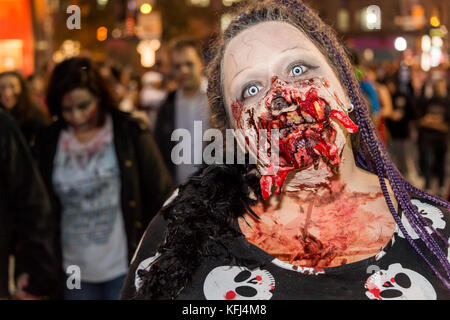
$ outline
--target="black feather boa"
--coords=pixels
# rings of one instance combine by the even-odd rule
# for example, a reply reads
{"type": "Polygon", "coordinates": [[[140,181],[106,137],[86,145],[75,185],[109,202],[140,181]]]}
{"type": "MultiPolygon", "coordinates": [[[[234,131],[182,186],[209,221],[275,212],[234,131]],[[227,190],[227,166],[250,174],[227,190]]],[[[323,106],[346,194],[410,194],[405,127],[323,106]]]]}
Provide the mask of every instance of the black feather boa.
{"type": "Polygon", "coordinates": [[[174,299],[188,285],[192,275],[199,264],[202,257],[220,257],[240,265],[253,264],[245,258],[234,256],[230,249],[231,242],[244,235],[232,225],[233,220],[241,216],[247,211],[252,213],[250,206],[256,203],[260,197],[259,177],[255,167],[240,165],[211,165],[204,167],[191,177],[188,182],[180,186],[178,196],[169,204],[160,211],[168,224],[165,242],[159,246],[158,251],[161,255],[148,271],[140,270],[139,275],[142,280],[142,285],[136,295],[135,299],[174,299]]]}

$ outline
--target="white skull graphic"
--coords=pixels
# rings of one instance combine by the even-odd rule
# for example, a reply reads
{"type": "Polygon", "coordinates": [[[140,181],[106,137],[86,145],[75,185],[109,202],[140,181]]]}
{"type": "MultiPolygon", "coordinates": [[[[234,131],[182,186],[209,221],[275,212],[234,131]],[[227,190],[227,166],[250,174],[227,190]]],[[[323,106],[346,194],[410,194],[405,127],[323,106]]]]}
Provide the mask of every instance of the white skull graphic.
{"type": "MultiPolygon", "coordinates": [[[[411,200],[412,204],[416,206],[420,214],[436,229],[444,229],[447,223],[443,219],[443,215],[442,211],[438,208],[429,204],[420,201],[416,199],[411,200]]],[[[404,214],[401,219],[401,220],[407,232],[414,240],[420,238],[411,226],[405,216],[404,214]]],[[[397,232],[400,237],[405,238],[401,230],[397,227],[397,232]]],[[[431,235],[432,230],[428,227],[425,228],[431,235]]]]}
{"type": "Polygon", "coordinates": [[[388,270],[380,270],[371,275],[367,280],[365,284],[366,291],[366,295],[369,299],[386,300],[436,300],[437,297],[434,289],[428,280],[420,274],[410,269],[403,268],[400,263],[398,263],[389,265],[388,270]]]}
{"type": "Polygon", "coordinates": [[[266,270],[257,269],[251,270],[243,267],[233,266],[221,266],[213,269],[206,277],[203,288],[204,294],[207,300],[269,300],[272,296],[271,290],[275,289],[275,281],[273,276],[266,270]]]}
{"type": "Polygon", "coordinates": [[[144,270],[149,271],[152,265],[161,254],[158,251],[155,255],[142,261],[138,266],[135,272],[135,285],[136,291],[138,291],[142,283],[142,281],[138,273],[139,273],[140,270],[144,270]]]}

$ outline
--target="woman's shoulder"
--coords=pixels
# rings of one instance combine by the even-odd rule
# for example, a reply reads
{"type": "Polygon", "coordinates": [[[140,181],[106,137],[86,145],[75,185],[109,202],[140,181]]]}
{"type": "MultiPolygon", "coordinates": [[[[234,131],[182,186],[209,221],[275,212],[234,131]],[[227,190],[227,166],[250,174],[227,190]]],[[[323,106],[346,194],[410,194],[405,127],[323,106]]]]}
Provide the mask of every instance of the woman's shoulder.
{"type": "Polygon", "coordinates": [[[143,114],[139,113],[131,113],[122,111],[117,109],[111,110],[111,114],[113,121],[113,123],[118,124],[125,126],[138,133],[143,132],[149,132],[149,126],[147,121],[143,114]]]}

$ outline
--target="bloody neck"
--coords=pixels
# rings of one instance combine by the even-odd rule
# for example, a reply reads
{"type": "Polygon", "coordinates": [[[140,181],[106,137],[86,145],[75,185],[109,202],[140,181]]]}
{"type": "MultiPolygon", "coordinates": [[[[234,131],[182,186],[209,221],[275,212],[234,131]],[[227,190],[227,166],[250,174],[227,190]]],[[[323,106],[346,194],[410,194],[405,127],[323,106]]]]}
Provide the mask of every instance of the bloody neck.
{"type": "Polygon", "coordinates": [[[306,187],[301,185],[302,177],[302,171],[297,172],[295,176],[287,179],[287,185],[279,195],[274,195],[265,201],[259,203],[253,209],[262,220],[245,217],[246,222],[240,221],[241,228],[247,240],[277,258],[297,266],[308,267],[319,269],[336,266],[360,260],[378,253],[391,237],[396,224],[383,206],[384,201],[382,192],[377,186],[376,177],[365,172],[355,166],[352,151],[346,143],[342,156],[339,172],[328,179],[323,181],[317,181],[317,185],[306,187]]]}

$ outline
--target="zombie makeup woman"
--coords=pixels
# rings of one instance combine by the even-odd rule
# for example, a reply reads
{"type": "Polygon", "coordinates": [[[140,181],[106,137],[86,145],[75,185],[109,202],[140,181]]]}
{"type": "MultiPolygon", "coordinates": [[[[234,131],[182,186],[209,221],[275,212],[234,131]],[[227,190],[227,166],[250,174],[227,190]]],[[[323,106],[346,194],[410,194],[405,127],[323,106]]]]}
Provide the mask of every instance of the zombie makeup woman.
{"type": "Polygon", "coordinates": [[[450,299],[448,248],[450,215],[448,203],[416,189],[405,181],[390,160],[371,121],[351,64],[335,34],[311,9],[298,0],[252,2],[241,8],[217,44],[215,54],[208,67],[209,99],[217,128],[246,129],[247,136],[236,135],[237,144],[258,160],[256,167],[249,165],[221,165],[207,166],[178,189],[148,227],[132,263],[122,297],[128,299],[333,299],[450,299]],[[267,152],[258,152],[254,147],[264,134],[279,136],[265,146],[267,152]],[[278,150],[278,161],[269,156],[274,150],[278,150]]]}
{"type": "Polygon", "coordinates": [[[61,285],[65,299],[118,299],[128,267],[129,261],[146,226],[160,208],[164,200],[170,195],[172,183],[151,135],[144,124],[117,109],[113,99],[94,65],[86,58],[72,58],[57,65],[51,77],[47,96],[47,100],[51,114],[58,119],[39,136],[37,147],[40,169],[53,201],[53,221],[56,229],[55,250],[59,255],[61,270],[81,279],[81,289],[75,285],[75,279],[68,281],[73,285],[69,287],[61,274],[61,285]]]}
{"type": "Polygon", "coordinates": [[[0,73],[0,108],[9,112],[16,121],[29,146],[33,148],[35,144],[36,137],[41,129],[49,123],[46,117],[33,101],[31,97],[30,91],[25,81],[21,75],[14,71],[7,71],[9,72],[0,73]]]}

